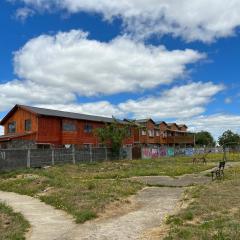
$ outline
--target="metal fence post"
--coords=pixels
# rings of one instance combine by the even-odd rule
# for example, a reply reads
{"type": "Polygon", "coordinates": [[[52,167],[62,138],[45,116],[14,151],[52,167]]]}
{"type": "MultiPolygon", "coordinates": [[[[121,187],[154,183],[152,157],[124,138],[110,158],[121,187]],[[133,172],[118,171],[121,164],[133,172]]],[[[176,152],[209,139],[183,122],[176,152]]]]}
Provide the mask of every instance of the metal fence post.
{"type": "Polygon", "coordinates": [[[29,148],[27,151],[27,168],[30,168],[31,166],[31,151],[29,148]]]}
{"type": "Polygon", "coordinates": [[[52,165],[56,164],[55,163],[55,153],[53,148],[52,150],[52,165]]]}
{"type": "Polygon", "coordinates": [[[76,160],[75,151],[75,145],[72,145],[72,156],[73,164],[76,164],[76,160]]]}

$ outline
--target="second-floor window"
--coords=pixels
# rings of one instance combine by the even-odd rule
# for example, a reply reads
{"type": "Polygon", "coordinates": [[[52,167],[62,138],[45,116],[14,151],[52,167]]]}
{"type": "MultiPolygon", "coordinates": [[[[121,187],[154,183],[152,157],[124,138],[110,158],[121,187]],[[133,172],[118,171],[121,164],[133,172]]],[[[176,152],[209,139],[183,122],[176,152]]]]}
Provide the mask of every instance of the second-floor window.
{"type": "Polygon", "coordinates": [[[167,138],[167,132],[162,132],[162,134],[161,134],[163,138],[167,138]]]}
{"type": "Polygon", "coordinates": [[[63,131],[69,132],[73,132],[76,131],[76,127],[75,123],[71,122],[63,122],[63,123],[62,127],[63,131]]]}
{"type": "Polygon", "coordinates": [[[148,130],[148,133],[149,137],[154,137],[154,130],[148,130]]]}
{"type": "Polygon", "coordinates": [[[141,130],[141,134],[142,136],[146,136],[146,130],[141,130]]]}
{"type": "Polygon", "coordinates": [[[157,137],[160,136],[160,133],[157,129],[156,131],[156,135],[157,137]]]}
{"type": "Polygon", "coordinates": [[[84,127],[84,133],[92,133],[93,129],[93,126],[90,124],[85,124],[84,127]]]}
{"type": "Polygon", "coordinates": [[[16,133],[16,121],[12,121],[14,122],[10,122],[8,125],[8,133],[16,133]]]}
{"type": "Polygon", "coordinates": [[[26,121],[25,119],[25,131],[31,131],[31,119],[27,119],[26,121]]]}
{"type": "Polygon", "coordinates": [[[131,137],[132,136],[132,132],[131,128],[128,128],[127,131],[127,137],[131,137]]]}

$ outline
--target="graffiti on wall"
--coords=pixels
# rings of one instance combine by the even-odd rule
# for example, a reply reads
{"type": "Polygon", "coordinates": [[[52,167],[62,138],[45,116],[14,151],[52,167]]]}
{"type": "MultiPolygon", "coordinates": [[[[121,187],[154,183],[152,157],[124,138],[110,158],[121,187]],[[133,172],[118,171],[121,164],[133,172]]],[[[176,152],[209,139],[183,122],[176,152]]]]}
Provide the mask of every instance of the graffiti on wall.
{"type": "MultiPolygon", "coordinates": [[[[165,157],[184,156],[202,155],[209,151],[209,149],[199,148],[176,148],[176,149],[172,147],[158,147],[160,148],[143,147],[141,153],[142,151],[142,159],[151,159],[165,157]]],[[[216,153],[223,152],[223,150],[219,148],[215,148],[217,149],[211,149],[212,154],[213,153],[216,153]]]]}
{"type": "Polygon", "coordinates": [[[159,148],[151,148],[145,147],[143,148],[142,149],[142,159],[151,159],[163,157],[167,157],[167,156],[171,157],[175,155],[174,148],[161,147],[159,148]]]}

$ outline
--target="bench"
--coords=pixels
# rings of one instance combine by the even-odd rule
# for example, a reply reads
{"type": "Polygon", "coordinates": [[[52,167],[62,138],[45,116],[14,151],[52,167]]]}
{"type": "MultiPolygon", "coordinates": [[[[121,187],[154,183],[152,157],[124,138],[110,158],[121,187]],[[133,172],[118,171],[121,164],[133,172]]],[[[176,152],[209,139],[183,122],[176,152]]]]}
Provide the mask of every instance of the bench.
{"type": "Polygon", "coordinates": [[[212,176],[212,180],[218,179],[219,180],[224,179],[224,173],[225,163],[226,163],[225,161],[221,161],[220,163],[219,161],[219,165],[218,168],[217,168],[212,171],[211,172],[212,176]]]}

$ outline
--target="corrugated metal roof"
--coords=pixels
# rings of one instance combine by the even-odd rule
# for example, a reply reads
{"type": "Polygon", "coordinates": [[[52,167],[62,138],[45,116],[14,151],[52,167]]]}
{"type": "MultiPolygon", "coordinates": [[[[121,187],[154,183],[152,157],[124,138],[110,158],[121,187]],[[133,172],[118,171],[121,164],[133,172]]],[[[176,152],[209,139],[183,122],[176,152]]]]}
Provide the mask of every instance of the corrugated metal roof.
{"type": "Polygon", "coordinates": [[[91,115],[76,113],[50,109],[35,107],[27,106],[23,105],[19,105],[19,107],[25,108],[25,109],[40,115],[48,116],[52,116],[57,117],[75,119],[80,120],[84,120],[102,122],[111,123],[115,121],[116,119],[119,123],[123,123],[124,125],[124,121],[117,119],[105,117],[91,115]]]}

